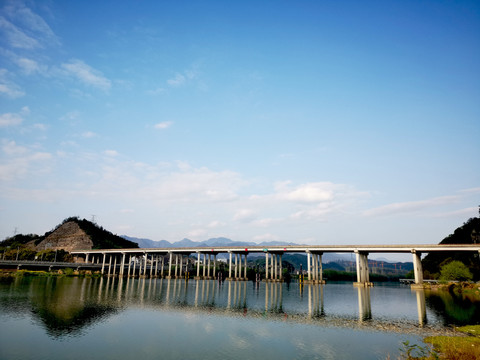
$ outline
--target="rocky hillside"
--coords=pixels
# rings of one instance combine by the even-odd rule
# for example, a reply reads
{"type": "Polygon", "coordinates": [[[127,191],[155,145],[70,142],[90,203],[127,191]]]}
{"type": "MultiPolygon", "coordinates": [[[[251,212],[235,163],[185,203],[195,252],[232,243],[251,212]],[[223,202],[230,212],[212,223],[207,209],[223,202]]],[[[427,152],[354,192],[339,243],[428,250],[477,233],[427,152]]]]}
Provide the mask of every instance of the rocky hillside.
{"type": "Polygon", "coordinates": [[[42,236],[32,234],[26,235],[19,234],[11,238],[6,239],[0,243],[0,248],[10,248],[25,247],[31,250],[37,251],[48,250],[64,250],[68,251],[79,250],[104,249],[121,248],[138,248],[138,244],[113,234],[102,227],[85,219],[81,219],[77,217],[71,217],[66,219],[52,231],[46,233],[42,236]]]}
{"type": "Polygon", "coordinates": [[[89,235],[83,230],[80,227],[75,221],[69,221],[62,224],[39,243],[36,246],[36,250],[52,249],[57,250],[63,249],[69,252],[76,250],[89,250],[93,248],[93,242],[89,235]]]}

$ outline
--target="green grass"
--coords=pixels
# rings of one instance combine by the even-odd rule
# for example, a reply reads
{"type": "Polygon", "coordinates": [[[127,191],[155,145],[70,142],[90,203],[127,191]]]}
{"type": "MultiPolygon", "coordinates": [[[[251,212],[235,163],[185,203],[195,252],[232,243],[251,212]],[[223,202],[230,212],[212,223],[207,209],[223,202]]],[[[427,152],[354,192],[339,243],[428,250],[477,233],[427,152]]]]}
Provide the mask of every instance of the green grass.
{"type": "Polygon", "coordinates": [[[473,360],[480,359],[480,325],[471,325],[455,328],[459,332],[459,336],[434,336],[425,338],[424,342],[428,345],[422,346],[415,344],[411,344],[407,341],[403,343],[400,359],[404,359],[411,360],[415,359],[430,360],[434,359],[465,360],[473,360]]]}

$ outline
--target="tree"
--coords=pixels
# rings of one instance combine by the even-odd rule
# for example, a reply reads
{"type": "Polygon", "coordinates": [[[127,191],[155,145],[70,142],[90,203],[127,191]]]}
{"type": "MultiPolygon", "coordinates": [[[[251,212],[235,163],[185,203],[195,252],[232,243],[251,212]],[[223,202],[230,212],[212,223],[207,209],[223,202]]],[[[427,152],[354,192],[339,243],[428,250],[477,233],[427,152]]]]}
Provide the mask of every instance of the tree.
{"type": "Polygon", "coordinates": [[[459,261],[455,260],[443,265],[440,272],[440,280],[447,281],[457,280],[462,281],[467,281],[473,278],[472,274],[469,270],[466,265],[459,261]]]}

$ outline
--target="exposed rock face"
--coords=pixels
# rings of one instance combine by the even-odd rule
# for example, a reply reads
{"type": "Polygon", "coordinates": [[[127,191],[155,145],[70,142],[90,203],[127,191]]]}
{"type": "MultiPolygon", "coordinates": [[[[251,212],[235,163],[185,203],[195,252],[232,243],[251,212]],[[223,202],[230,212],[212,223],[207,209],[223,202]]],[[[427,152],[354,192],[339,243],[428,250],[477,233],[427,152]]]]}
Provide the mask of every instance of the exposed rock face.
{"type": "Polygon", "coordinates": [[[38,251],[47,249],[58,250],[62,249],[70,252],[76,250],[89,250],[93,248],[93,243],[89,236],[81,229],[77,223],[71,221],[65,223],[62,225],[36,246],[38,251]]]}

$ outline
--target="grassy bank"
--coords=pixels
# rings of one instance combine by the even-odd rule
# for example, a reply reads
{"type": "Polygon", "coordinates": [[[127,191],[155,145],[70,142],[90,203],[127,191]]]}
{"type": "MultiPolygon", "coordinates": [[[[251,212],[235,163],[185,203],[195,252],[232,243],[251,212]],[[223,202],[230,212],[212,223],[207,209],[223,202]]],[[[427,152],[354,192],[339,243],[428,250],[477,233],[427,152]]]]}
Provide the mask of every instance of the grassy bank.
{"type": "Polygon", "coordinates": [[[458,335],[454,336],[433,336],[425,338],[424,342],[431,345],[421,346],[415,344],[411,344],[407,342],[403,343],[401,358],[410,360],[417,359],[429,360],[436,359],[463,360],[471,360],[480,359],[480,325],[471,325],[455,328],[458,335]]]}
{"type": "Polygon", "coordinates": [[[77,271],[73,269],[69,268],[65,268],[65,269],[53,271],[45,271],[23,270],[10,270],[0,269],[0,278],[4,279],[9,278],[13,278],[25,276],[48,277],[73,276],[88,277],[98,277],[102,275],[98,272],[92,273],[92,271],[87,270],[83,270],[77,271]]]}

